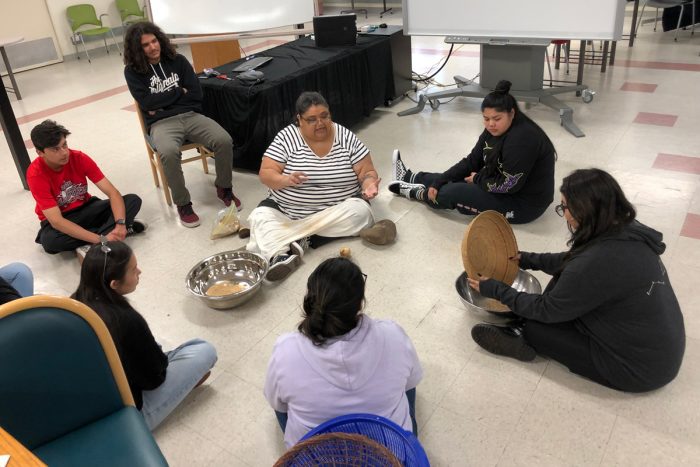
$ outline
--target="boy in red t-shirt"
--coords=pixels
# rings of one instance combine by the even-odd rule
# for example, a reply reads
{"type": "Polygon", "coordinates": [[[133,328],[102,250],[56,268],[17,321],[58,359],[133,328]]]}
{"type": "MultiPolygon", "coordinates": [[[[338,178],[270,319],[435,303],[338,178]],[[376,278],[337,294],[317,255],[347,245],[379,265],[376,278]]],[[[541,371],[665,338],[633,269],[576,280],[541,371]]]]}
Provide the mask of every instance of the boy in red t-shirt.
{"type": "Polygon", "coordinates": [[[141,199],[133,194],[122,195],[104,175],[92,159],[84,153],[68,148],[66,137],[71,134],[66,128],[51,120],[45,120],[31,130],[31,139],[39,156],[29,166],[26,176],[29,187],[36,202],[36,212],[42,225],[35,240],[41,244],[46,252],[53,254],[63,251],[77,250],[80,255],[80,246],[109,241],[123,241],[127,235],[143,232],[147,226],[134,218],[141,206],[141,199]],[[109,198],[104,200],[91,196],[88,192],[87,178],[109,198]]]}

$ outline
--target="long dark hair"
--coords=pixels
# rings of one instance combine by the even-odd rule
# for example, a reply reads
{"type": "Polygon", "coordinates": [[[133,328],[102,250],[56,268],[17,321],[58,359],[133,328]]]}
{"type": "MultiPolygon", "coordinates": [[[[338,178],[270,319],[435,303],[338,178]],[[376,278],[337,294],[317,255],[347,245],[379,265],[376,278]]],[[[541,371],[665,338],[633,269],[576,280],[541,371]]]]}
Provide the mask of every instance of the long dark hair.
{"type": "MultiPolygon", "coordinates": [[[[500,80],[497,84],[495,89],[486,96],[482,102],[481,107],[482,112],[487,108],[492,108],[499,112],[504,112],[509,113],[514,110],[514,115],[512,125],[518,121],[525,121],[536,128],[543,135],[547,145],[554,156],[555,161],[557,157],[555,147],[551,140],[541,127],[533,120],[521,111],[515,98],[509,93],[512,83],[506,80],[500,80]]],[[[500,154],[500,143],[499,149],[491,152],[496,160],[500,154]]]]}
{"type": "Polygon", "coordinates": [[[365,286],[365,279],[359,267],[349,259],[341,257],[335,257],[323,261],[309,276],[307,284],[307,292],[303,300],[304,318],[298,327],[299,331],[319,346],[324,344],[328,339],[343,335],[355,328],[361,318],[360,312],[363,306],[365,286]]]}
{"type": "Polygon", "coordinates": [[[575,170],[563,179],[560,191],[565,198],[568,211],[578,224],[578,228],[572,231],[572,235],[568,242],[572,255],[589,245],[597,239],[606,234],[621,230],[626,225],[632,222],[636,217],[635,207],[627,200],[619,184],[609,173],[597,168],[575,170]]]}
{"type": "Polygon", "coordinates": [[[87,252],[81,267],[80,283],[71,297],[91,307],[100,314],[106,308],[132,308],[126,298],[112,289],[110,285],[112,280],[118,281],[123,279],[127,271],[127,266],[133,254],[132,250],[126,243],[115,241],[109,241],[104,244],[110,251],[105,254],[101,244],[94,244],[87,252]]]}
{"type": "Polygon", "coordinates": [[[149,73],[149,64],[141,43],[141,39],[144,34],[152,34],[158,39],[161,49],[161,57],[165,56],[170,60],[174,59],[177,53],[174,46],[170,41],[166,34],[156,25],[150,22],[145,21],[134,23],[129,26],[124,36],[124,64],[138,73],[145,74],[149,73]]]}

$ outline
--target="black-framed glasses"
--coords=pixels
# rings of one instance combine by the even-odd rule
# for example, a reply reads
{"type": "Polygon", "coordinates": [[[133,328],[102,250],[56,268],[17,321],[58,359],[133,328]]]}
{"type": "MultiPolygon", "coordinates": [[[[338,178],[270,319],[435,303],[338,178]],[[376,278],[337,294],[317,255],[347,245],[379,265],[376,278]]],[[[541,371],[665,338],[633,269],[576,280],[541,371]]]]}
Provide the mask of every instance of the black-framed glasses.
{"type": "Polygon", "coordinates": [[[310,125],[314,125],[318,123],[319,121],[323,122],[327,122],[331,119],[331,115],[328,113],[324,113],[317,117],[315,116],[307,118],[300,116],[300,118],[310,125]]]}
{"type": "Polygon", "coordinates": [[[113,250],[107,244],[108,239],[104,236],[100,236],[100,245],[101,243],[100,250],[104,253],[103,274],[103,281],[105,278],[106,266],[108,254],[113,250]]]}
{"type": "Polygon", "coordinates": [[[560,205],[556,205],[554,209],[558,216],[562,217],[564,216],[564,212],[568,209],[568,206],[566,204],[562,203],[558,204],[560,205]]]}

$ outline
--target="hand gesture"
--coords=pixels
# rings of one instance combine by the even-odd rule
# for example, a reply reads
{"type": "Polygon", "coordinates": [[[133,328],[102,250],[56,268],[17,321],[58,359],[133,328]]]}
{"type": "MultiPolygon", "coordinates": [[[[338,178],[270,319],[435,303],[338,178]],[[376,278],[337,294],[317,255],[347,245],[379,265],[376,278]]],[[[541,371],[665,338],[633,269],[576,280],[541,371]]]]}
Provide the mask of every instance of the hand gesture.
{"type": "Polygon", "coordinates": [[[295,171],[288,175],[288,186],[297,186],[303,183],[308,180],[308,176],[303,172],[295,171]]]}
{"type": "Polygon", "coordinates": [[[375,178],[371,177],[373,178],[369,178],[369,182],[366,182],[363,184],[362,197],[367,200],[371,200],[377,196],[379,191],[379,185],[381,181],[381,178],[375,178]]]}

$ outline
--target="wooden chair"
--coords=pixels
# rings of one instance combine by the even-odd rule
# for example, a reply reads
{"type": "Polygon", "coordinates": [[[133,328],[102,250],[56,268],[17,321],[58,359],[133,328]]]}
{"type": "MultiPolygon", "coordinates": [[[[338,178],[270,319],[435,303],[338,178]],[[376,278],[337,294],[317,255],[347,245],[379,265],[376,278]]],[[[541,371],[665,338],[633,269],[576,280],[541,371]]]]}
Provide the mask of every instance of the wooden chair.
{"type": "MultiPolygon", "coordinates": [[[[172,206],[172,200],[168,181],[165,175],[160,156],[146,128],[145,122],[139,105],[135,101],[136,110],[144,139],[155,185],[158,188],[162,182],[165,198],[168,206],[172,206]]],[[[207,157],[214,157],[214,152],[207,148],[202,144],[186,141],[181,147],[181,152],[194,149],[199,153],[195,156],[181,159],[181,164],[194,161],[201,160],[205,174],[209,173],[207,157]]]]}

